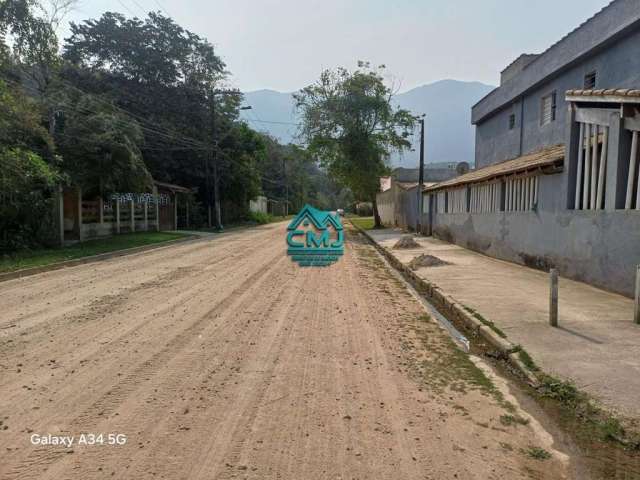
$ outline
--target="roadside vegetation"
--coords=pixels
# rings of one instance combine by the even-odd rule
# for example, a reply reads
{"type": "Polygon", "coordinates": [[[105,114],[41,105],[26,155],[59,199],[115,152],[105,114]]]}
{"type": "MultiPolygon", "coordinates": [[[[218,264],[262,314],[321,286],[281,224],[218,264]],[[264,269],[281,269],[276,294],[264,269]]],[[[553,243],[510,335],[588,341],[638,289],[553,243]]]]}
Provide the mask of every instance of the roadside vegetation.
{"type": "Polygon", "coordinates": [[[68,13],[80,4],[75,0],[0,0],[0,205],[0,254],[46,247],[55,243],[54,197],[60,186],[79,186],[87,200],[120,192],[150,192],[153,179],[195,189],[189,200],[192,229],[205,224],[207,204],[213,203],[212,172],[213,136],[217,141],[215,145],[224,224],[248,220],[248,201],[262,194],[282,205],[289,201],[289,211],[297,211],[307,202],[320,208],[334,209],[354,202],[350,190],[335,181],[308,150],[295,145],[285,145],[257,131],[240,119],[240,109],[244,106],[242,93],[227,88],[230,73],[210,41],[189,31],[161,12],[151,12],[144,18],[132,18],[111,10],[100,17],[70,24],[70,35],[62,41],[57,34],[68,13]]]}
{"type": "Polygon", "coordinates": [[[0,257],[0,273],[9,272],[27,268],[40,267],[57,263],[121,250],[166,242],[186,237],[186,234],[171,232],[139,232],[137,233],[124,234],[109,238],[89,241],[62,248],[54,248],[27,250],[23,249],[12,254],[6,254],[0,257]]]}
{"type": "Polygon", "coordinates": [[[364,230],[370,230],[375,228],[375,224],[374,217],[351,217],[350,215],[349,219],[355,226],[364,230]]]}
{"type": "Polygon", "coordinates": [[[381,224],[375,197],[380,188],[379,178],[388,173],[387,159],[392,151],[399,152],[411,148],[410,136],[416,125],[417,118],[407,110],[393,106],[394,87],[384,82],[385,66],[372,67],[370,63],[360,61],[356,70],[352,71],[342,68],[324,70],[317,81],[293,95],[301,115],[301,136],[307,142],[309,152],[317,156],[330,175],[353,192],[356,199],[371,203],[373,207],[374,224],[378,228],[381,224]]]}

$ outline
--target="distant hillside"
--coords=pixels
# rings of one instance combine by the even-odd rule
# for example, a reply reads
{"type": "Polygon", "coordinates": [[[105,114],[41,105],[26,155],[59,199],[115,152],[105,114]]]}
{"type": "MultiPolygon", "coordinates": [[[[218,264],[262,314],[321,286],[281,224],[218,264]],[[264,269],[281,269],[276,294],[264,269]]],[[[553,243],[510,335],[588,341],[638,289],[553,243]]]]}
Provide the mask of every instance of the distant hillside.
{"type": "MultiPolygon", "coordinates": [[[[419,87],[397,95],[394,99],[396,104],[415,113],[426,113],[425,155],[427,163],[440,162],[455,162],[464,161],[474,163],[474,131],[470,121],[470,107],[495,87],[476,82],[465,82],[453,80],[443,80],[419,87]]],[[[298,122],[291,93],[283,93],[270,90],[260,90],[246,93],[246,103],[254,108],[243,113],[243,117],[255,128],[269,133],[285,143],[295,141],[297,127],[290,124],[298,122]]],[[[397,166],[416,167],[418,159],[418,151],[392,157],[392,164],[397,166]]],[[[415,147],[418,148],[418,135],[415,139],[415,147]]]]}

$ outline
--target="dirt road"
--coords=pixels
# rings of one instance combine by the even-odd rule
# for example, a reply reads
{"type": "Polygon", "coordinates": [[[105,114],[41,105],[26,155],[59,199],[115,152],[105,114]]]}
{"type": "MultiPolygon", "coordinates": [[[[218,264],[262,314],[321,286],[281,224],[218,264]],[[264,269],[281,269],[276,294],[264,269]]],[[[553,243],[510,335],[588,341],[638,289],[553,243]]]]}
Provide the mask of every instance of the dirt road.
{"type": "Polygon", "coordinates": [[[386,269],[373,249],[350,232],[344,258],[328,268],[300,268],[285,256],[284,223],[224,234],[220,237],[0,283],[0,479],[95,479],[99,478],[230,479],[469,479],[566,478],[567,458],[553,449],[552,438],[472,362],[424,312],[421,306],[386,269]],[[74,437],[68,445],[32,444],[47,435],[74,437]]]}

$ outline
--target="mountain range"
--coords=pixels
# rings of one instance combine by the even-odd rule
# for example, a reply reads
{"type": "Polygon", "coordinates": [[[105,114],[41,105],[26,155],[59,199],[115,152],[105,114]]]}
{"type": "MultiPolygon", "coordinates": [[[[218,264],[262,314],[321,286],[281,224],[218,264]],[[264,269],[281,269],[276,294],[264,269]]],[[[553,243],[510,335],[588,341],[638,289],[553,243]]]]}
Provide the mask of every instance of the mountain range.
{"type": "MultiPolygon", "coordinates": [[[[425,113],[425,162],[430,163],[465,161],[474,164],[474,129],[470,122],[472,106],[495,87],[483,83],[452,80],[442,80],[415,88],[396,95],[393,100],[394,104],[417,114],[425,113]]],[[[292,94],[265,89],[245,93],[245,104],[252,106],[251,110],[242,111],[242,117],[256,129],[270,134],[284,143],[296,142],[297,124],[298,119],[292,94]]],[[[391,157],[392,166],[416,167],[418,162],[419,135],[417,129],[413,139],[414,151],[407,151],[400,155],[396,154],[391,157]]]]}

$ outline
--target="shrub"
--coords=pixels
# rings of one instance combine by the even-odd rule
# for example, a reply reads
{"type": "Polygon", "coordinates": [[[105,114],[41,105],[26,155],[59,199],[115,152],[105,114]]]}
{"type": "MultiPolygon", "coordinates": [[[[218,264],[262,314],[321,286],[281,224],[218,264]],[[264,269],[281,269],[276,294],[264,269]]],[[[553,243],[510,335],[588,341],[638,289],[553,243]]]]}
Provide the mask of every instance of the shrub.
{"type": "Polygon", "coordinates": [[[60,178],[56,171],[50,166],[38,155],[30,151],[18,148],[4,149],[0,148],[0,233],[0,252],[9,252],[24,248],[43,246],[51,243],[55,234],[55,221],[53,214],[54,199],[52,193],[60,178]]]}
{"type": "Polygon", "coordinates": [[[273,221],[273,217],[267,213],[259,212],[250,212],[249,217],[250,221],[252,221],[258,224],[267,224],[273,221]]]}

